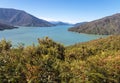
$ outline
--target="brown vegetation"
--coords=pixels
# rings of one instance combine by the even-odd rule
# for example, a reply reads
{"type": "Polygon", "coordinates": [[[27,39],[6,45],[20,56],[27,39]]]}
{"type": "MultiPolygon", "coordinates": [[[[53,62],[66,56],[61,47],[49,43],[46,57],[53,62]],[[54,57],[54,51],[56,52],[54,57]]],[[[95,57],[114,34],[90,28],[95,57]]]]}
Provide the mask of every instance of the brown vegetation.
{"type": "Polygon", "coordinates": [[[21,45],[17,47],[12,47],[11,43],[9,41],[3,40],[0,41],[0,83],[119,83],[120,81],[120,36],[111,36],[107,38],[103,38],[96,40],[94,40],[84,43],[77,44],[72,46],[66,47],[53,41],[47,37],[43,39],[38,39],[39,45],[35,46],[35,45],[25,47],[21,45]]]}

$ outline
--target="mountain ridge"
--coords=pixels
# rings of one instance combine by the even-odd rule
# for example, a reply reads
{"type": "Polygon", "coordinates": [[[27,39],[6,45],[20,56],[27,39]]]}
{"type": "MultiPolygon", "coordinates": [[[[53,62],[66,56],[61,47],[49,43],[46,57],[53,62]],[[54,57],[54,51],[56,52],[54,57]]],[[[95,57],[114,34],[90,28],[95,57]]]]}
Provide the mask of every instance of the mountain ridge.
{"type": "Polygon", "coordinates": [[[49,22],[38,18],[22,10],[15,9],[11,8],[0,8],[0,22],[6,24],[16,26],[25,26],[40,27],[46,27],[55,26],[49,22]]]}

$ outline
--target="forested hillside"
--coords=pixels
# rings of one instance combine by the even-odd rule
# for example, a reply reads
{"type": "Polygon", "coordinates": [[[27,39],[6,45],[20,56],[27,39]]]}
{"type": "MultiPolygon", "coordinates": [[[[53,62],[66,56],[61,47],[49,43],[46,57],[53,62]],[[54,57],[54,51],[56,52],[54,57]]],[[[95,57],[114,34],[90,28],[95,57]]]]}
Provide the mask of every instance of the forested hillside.
{"type": "Polygon", "coordinates": [[[89,22],[86,23],[78,26],[75,26],[69,29],[69,31],[77,32],[82,33],[92,34],[107,35],[120,34],[120,14],[118,14],[120,13],[109,16],[96,20],[89,22]]]}
{"type": "Polygon", "coordinates": [[[66,47],[60,44],[55,42],[47,37],[43,39],[38,39],[39,45],[35,46],[34,44],[30,46],[26,46],[26,47],[21,44],[17,47],[13,47],[10,41],[2,40],[0,42],[0,83],[119,83],[120,81],[120,36],[115,35],[117,36],[110,36],[106,38],[102,38],[100,39],[94,40],[84,43],[77,44],[72,46],[66,47]]]}

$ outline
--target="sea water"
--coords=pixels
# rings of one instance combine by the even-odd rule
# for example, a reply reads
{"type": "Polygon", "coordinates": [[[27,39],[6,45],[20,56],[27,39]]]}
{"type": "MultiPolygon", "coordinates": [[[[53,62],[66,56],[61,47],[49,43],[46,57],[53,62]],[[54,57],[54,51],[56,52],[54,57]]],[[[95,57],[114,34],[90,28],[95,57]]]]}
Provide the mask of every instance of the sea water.
{"type": "Polygon", "coordinates": [[[22,43],[26,45],[32,45],[34,42],[34,44],[38,44],[37,41],[38,38],[41,38],[48,37],[59,43],[64,44],[66,46],[75,44],[80,42],[84,42],[88,41],[102,37],[105,37],[102,35],[94,35],[79,33],[72,32],[68,31],[68,28],[72,27],[70,26],[55,26],[53,27],[20,27],[16,29],[15,29],[0,31],[0,40],[3,39],[9,40],[11,41],[13,45],[19,45],[17,44],[22,43]]]}

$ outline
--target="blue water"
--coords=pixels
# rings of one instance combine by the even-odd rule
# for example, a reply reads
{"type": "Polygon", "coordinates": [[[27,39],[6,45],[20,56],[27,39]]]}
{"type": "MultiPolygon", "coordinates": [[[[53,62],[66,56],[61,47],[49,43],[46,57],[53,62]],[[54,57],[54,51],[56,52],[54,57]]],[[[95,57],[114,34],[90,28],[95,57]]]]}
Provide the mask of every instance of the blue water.
{"type": "Polygon", "coordinates": [[[13,46],[14,45],[18,45],[18,43],[24,43],[26,45],[37,44],[37,39],[39,38],[43,38],[47,36],[50,38],[51,38],[55,41],[65,45],[65,46],[72,45],[76,43],[83,42],[95,39],[102,37],[104,37],[100,35],[96,35],[82,34],[81,32],[81,34],[73,32],[69,32],[68,29],[68,28],[72,26],[56,26],[54,27],[21,27],[17,29],[8,30],[0,31],[0,40],[3,39],[9,40],[12,41],[13,46]]]}

